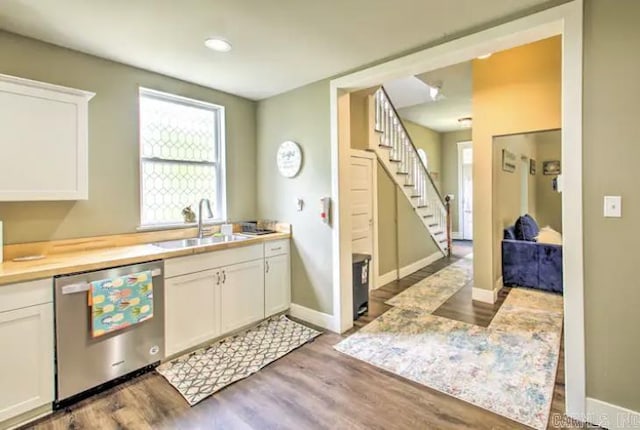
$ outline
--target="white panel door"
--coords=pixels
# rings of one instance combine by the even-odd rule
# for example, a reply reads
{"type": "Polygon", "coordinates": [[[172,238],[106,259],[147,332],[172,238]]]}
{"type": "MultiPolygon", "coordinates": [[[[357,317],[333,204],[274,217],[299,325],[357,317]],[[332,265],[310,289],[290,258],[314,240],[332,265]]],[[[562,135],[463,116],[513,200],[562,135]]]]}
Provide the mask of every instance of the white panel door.
{"type": "Polygon", "coordinates": [[[54,395],[54,348],[53,303],[48,303],[0,313],[0,422],[52,402],[54,395]]]}
{"type": "Polygon", "coordinates": [[[291,281],[290,276],[290,258],[288,253],[270,257],[265,260],[265,317],[267,317],[288,309],[290,306],[291,281]]]}
{"type": "Polygon", "coordinates": [[[208,270],[202,272],[165,279],[165,347],[168,355],[175,354],[214,338],[221,334],[220,325],[220,287],[222,279],[218,270],[208,270]]]}
{"type": "Polygon", "coordinates": [[[373,255],[373,164],[374,160],[366,158],[351,156],[351,184],[350,195],[352,230],[352,252],[373,255]]]}
{"type": "Polygon", "coordinates": [[[224,267],[220,269],[222,278],[221,289],[221,320],[222,332],[225,333],[263,319],[265,314],[264,285],[264,259],[224,267]]]}

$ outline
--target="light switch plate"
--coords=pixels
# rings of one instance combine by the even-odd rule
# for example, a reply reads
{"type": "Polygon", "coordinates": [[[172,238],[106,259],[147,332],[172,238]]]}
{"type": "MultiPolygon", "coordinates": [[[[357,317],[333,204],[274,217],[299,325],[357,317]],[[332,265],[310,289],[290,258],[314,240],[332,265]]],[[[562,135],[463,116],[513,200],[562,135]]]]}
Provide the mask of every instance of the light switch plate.
{"type": "Polygon", "coordinates": [[[621,209],[621,196],[604,196],[604,216],[607,217],[617,217],[617,218],[621,217],[622,212],[621,209]]]}
{"type": "Polygon", "coordinates": [[[298,212],[302,211],[304,206],[304,200],[301,198],[297,198],[296,201],[296,207],[298,212]]]}

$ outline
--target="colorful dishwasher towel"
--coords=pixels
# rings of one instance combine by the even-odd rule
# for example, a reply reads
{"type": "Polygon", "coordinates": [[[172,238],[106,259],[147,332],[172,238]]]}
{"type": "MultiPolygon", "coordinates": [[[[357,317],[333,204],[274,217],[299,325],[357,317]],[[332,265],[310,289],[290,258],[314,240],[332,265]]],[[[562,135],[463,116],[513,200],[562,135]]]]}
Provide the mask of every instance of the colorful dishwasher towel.
{"type": "Polygon", "coordinates": [[[93,338],[137,324],[153,317],[153,288],[151,271],[144,271],[119,277],[91,282],[88,297],[88,303],[91,309],[91,334],[93,338]]]}

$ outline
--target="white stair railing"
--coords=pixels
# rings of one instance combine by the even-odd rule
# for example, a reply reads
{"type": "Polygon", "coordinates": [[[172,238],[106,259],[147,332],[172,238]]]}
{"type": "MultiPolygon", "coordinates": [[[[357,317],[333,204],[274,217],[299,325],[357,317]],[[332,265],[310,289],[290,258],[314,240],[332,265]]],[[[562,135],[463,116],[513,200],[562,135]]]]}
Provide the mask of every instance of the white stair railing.
{"type": "Polygon", "coordinates": [[[443,199],[436,187],[430,174],[411,139],[400,118],[383,87],[375,91],[373,106],[375,113],[375,131],[378,136],[377,147],[372,149],[384,158],[384,152],[388,153],[388,163],[383,163],[388,169],[415,209],[442,252],[450,256],[451,248],[450,215],[449,202],[443,199]],[[382,147],[383,151],[377,149],[382,147]]]}

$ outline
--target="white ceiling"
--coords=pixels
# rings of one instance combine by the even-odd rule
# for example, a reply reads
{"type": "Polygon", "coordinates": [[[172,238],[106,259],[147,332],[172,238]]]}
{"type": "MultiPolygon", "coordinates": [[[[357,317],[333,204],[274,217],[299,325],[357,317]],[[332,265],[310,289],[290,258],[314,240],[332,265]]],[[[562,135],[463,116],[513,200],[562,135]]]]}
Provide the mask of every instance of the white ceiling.
{"type": "Polygon", "coordinates": [[[446,132],[462,129],[457,119],[472,116],[472,71],[471,62],[465,62],[412,77],[385,83],[384,86],[401,117],[439,132],[446,132]],[[440,87],[440,96],[435,101],[428,97],[424,98],[415,95],[424,94],[424,88],[428,89],[427,85],[440,87]],[[411,85],[406,84],[411,81],[411,85]]]}
{"type": "Polygon", "coordinates": [[[20,34],[254,99],[262,99],[417,47],[447,35],[485,24],[542,3],[548,0],[397,0],[391,1],[349,0],[111,0],[0,0],[0,28],[20,34]],[[207,50],[203,44],[204,38],[220,35],[230,40],[234,48],[230,53],[222,54],[207,50]]]}

